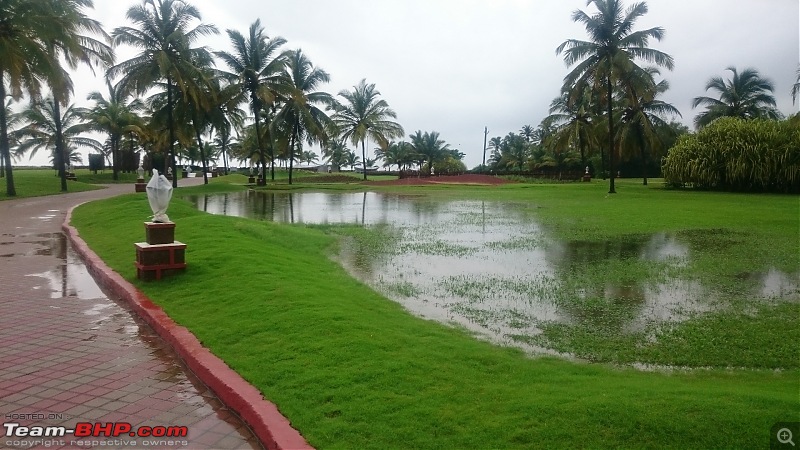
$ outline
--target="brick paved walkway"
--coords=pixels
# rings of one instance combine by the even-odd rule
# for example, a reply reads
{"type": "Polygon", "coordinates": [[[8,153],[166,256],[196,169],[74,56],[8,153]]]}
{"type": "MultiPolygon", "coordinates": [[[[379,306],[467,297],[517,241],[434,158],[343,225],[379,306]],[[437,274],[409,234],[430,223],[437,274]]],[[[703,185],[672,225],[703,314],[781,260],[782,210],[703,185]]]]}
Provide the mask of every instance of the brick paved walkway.
{"type": "MultiPolygon", "coordinates": [[[[151,448],[226,449],[261,448],[248,428],[225,408],[196,378],[183,367],[174,354],[151,329],[119,304],[107,297],[96,285],[62,233],[60,227],[67,210],[77,203],[133,191],[133,185],[110,186],[105,190],[0,202],[0,423],[72,427],[79,422],[129,422],[134,426],[188,426],[187,438],[146,438],[120,437],[109,447],[114,438],[38,437],[10,437],[1,429],[0,448],[136,448],[152,443],[151,448]],[[106,441],[106,445],[79,442],[84,440],[106,441]],[[124,441],[138,441],[135,447],[124,441]]],[[[202,179],[184,179],[181,184],[202,182],[202,179]]]]}

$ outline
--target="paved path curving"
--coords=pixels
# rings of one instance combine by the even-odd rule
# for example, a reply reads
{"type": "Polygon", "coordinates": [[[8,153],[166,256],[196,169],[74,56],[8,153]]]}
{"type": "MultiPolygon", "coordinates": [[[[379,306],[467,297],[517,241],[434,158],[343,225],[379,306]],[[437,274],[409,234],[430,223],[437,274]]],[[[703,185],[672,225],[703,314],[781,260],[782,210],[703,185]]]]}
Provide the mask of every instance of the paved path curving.
{"type": "MultiPolygon", "coordinates": [[[[99,289],[61,231],[61,226],[68,208],[83,202],[131,192],[134,186],[125,184],[94,191],[0,202],[0,424],[0,448],[136,448],[151,444],[148,448],[177,449],[225,449],[260,448],[258,441],[247,427],[235,416],[179,362],[173,351],[145,324],[99,289]],[[189,436],[174,438],[134,438],[129,436],[92,438],[60,437],[6,437],[7,424],[73,427],[78,422],[128,422],[136,429],[141,426],[187,426],[189,436]]],[[[183,179],[181,185],[201,183],[203,179],[183,179]]]]}

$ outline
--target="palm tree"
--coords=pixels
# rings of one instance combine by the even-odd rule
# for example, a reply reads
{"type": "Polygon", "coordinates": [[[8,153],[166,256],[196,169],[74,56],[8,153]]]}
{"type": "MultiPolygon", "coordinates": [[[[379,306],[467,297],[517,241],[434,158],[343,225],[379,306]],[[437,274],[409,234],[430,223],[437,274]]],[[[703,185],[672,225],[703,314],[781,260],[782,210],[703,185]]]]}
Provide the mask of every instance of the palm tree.
{"type": "Polygon", "coordinates": [[[445,156],[450,149],[448,144],[439,138],[439,133],[435,131],[422,133],[419,129],[415,134],[410,135],[412,145],[420,163],[420,172],[424,163],[428,163],[428,176],[432,174],[434,163],[445,156]]]}
{"type": "Polygon", "coordinates": [[[352,170],[355,170],[357,165],[359,165],[361,161],[354,151],[348,151],[344,156],[343,162],[345,166],[350,166],[352,170]]]}
{"type": "Polygon", "coordinates": [[[556,127],[553,145],[560,148],[565,148],[570,146],[577,147],[580,153],[581,165],[586,165],[587,150],[596,142],[594,131],[593,115],[589,106],[590,92],[587,88],[572,96],[569,91],[562,91],[562,95],[552,100],[549,111],[550,115],[544,120],[556,127]]]}
{"type": "Polygon", "coordinates": [[[347,165],[348,155],[352,153],[347,147],[342,139],[330,139],[322,149],[322,159],[327,161],[327,163],[338,170],[347,165]]]}
{"type": "Polygon", "coordinates": [[[535,132],[535,128],[533,126],[529,125],[525,125],[521,128],[520,133],[520,135],[524,138],[526,142],[530,143],[532,140],[535,132]]]}
{"type": "Polygon", "coordinates": [[[118,181],[118,173],[120,169],[120,144],[124,133],[135,132],[141,134],[142,120],[135,112],[143,107],[142,103],[137,100],[127,103],[119,88],[114,86],[107,80],[108,94],[108,100],[100,92],[93,92],[88,95],[87,100],[95,101],[95,106],[88,111],[87,117],[90,122],[90,126],[96,131],[107,133],[109,137],[110,151],[112,157],[113,179],[118,181]]]}
{"type": "MultiPolygon", "coordinates": [[[[83,13],[83,7],[92,8],[91,0],[43,0],[39,1],[19,0],[3,0],[2,5],[2,31],[0,35],[0,98],[4,103],[7,95],[18,100],[26,90],[31,98],[39,98],[42,81],[47,81],[57,100],[66,103],[72,86],[68,75],[60,66],[62,60],[72,69],[81,63],[108,62],[112,58],[109,47],[83,34],[87,32],[103,34],[98,22],[87,18],[83,13]]],[[[5,108],[0,108],[0,152],[6,171],[6,186],[9,197],[16,195],[13,177],[8,131],[8,119],[5,108]]],[[[62,177],[62,189],[66,189],[66,182],[62,177]]]]}
{"type": "Polygon", "coordinates": [[[502,158],[502,151],[503,141],[502,137],[497,136],[490,139],[488,147],[492,150],[489,161],[489,166],[496,169],[499,163],[502,158]]]}
{"type": "Polygon", "coordinates": [[[668,91],[669,85],[665,79],[655,84],[653,76],[659,73],[656,68],[649,68],[642,72],[631,72],[625,83],[625,90],[621,102],[624,106],[621,118],[622,125],[619,130],[618,135],[621,148],[628,146],[640,149],[642,169],[643,185],[647,185],[647,170],[648,148],[653,150],[661,147],[661,141],[658,132],[659,127],[667,127],[666,116],[681,116],[679,110],[672,105],[656,98],[660,94],[668,91]]]}
{"type": "MultiPolygon", "coordinates": [[[[249,34],[247,38],[237,31],[228,29],[227,33],[234,49],[232,53],[223,51],[214,53],[228,66],[230,72],[222,72],[230,82],[244,93],[249,95],[249,104],[255,120],[255,132],[262,170],[266,165],[261,127],[262,111],[266,106],[272,106],[276,99],[275,87],[281,80],[280,76],[286,62],[285,55],[273,56],[287,41],[280,37],[269,39],[258,19],[249,27],[249,34]]],[[[274,182],[274,148],[270,144],[271,178],[274,182]]]]}
{"type": "Polygon", "coordinates": [[[721,77],[712,77],[706,84],[705,91],[712,90],[719,92],[719,98],[714,98],[703,96],[693,98],[692,107],[706,106],[706,110],[698,114],[694,119],[695,127],[700,128],[721,117],[739,117],[743,119],[764,118],[776,119],[780,118],[780,114],[776,108],[776,101],[773,95],[774,85],[770,80],[762,77],[755,68],[747,68],[740,73],[732,65],[725,70],[732,71],[733,77],[724,81],[721,77]]]}
{"type": "Polygon", "coordinates": [[[301,162],[308,164],[312,164],[316,161],[317,161],[319,157],[318,156],[315,152],[311,151],[303,151],[299,158],[301,162]]]}
{"type": "Polygon", "coordinates": [[[86,147],[102,152],[102,144],[94,139],[80,136],[93,128],[84,121],[88,114],[88,110],[71,105],[66,108],[61,116],[55,115],[61,110],[57,107],[58,103],[51,97],[32,102],[27,108],[20,113],[21,118],[27,125],[14,132],[14,138],[20,143],[15,152],[16,156],[20,157],[30,152],[29,156],[33,156],[42,148],[52,150],[52,159],[56,168],[60,161],[59,151],[63,151],[62,156],[68,156],[68,152],[60,149],[75,149],[79,147],[86,147]]]}
{"type": "MultiPolygon", "coordinates": [[[[218,32],[215,26],[201,23],[193,28],[189,25],[195,20],[202,20],[198,9],[181,0],[143,0],[142,5],[135,5],[128,9],[126,16],[136,27],[125,26],[116,28],[112,33],[114,46],[128,45],[141,50],[137,55],[110,68],[107,73],[109,78],[121,77],[119,84],[121,90],[126,93],[133,93],[140,96],[163,80],[167,96],[167,125],[169,133],[169,149],[172,171],[176,174],[175,127],[173,118],[175,90],[180,90],[184,97],[196,97],[202,92],[192,84],[205,78],[198,75],[199,67],[207,66],[211,60],[210,52],[204,47],[192,48],[191,45],[201,36],[214,34],[218,32]]],[[[203,104],[204,98],[192,98],[198,104],[203,104]]],[[[173,179],[173,186],[177,187],[177,175],[173,179]]]]}
{"type": "Polygon", "coordinates": [[[385,148],[388,144],[389,139],[403,136],[404,132],[403,127],[390,119],[396,119],[396,114],[384,99],[378,99],[380,92],[375,89],[375,84],[367,84],[364,78],[351,91],[343,90],[337,94],[345,99],[346,105],[338,102],[334,104],[335,113],[332,118],[339,130],[343,139],[349,139],[354,146],[361,142],[362,152],[362,161],[364,165],[363,179],[367,180],[367,161],[365,147],[366,138],[371,138],[377,142],[380,147],[385,148]]]}
{"type": "MultiPolygon", "coordinates": [[[[632,31],[636,21],[648,12],[647,4],[643,2],[635,3],[623,11],[622,0],[589,0],[588,4],[594,4],[599,11],[591,16],[580,10],[573,11],[572,21],[583,23],[591,40],[587,41],[570,39],[562,43],[556,50],[557,54],[564,53],[564,61],[569,66],[578,64],[564,79],[564,87],[582,90],[588,85],[597,90],[605,83],[605,98],[607,110],[609,149],[609,168],[613,174],[614,168],[614,141],[613,88],[624,73],[639,69],[634,60],[639,59],[670,69],[674,66],[673,58],[667,54],[648,47],[650,39],[662,40],[665,31],[660,27],[637,31],[632,31]]],[[[616,193],[613,175],[610,179],[609,193],[616,193]]]]}
{"type": "Polygon", "coordinates": [[[501,164],[510,169],[516,168],[521,172],[530,159],[530,146],[524,136],[516,134],[512,132],[503,138],[503,143],[501,147],[501,164]]]}
{"type": "MultiPolygon", "coordinates": [[[[16,140],[14,131],[21,126],[22,122],[21,114],[15,113],[11,107],[14,100],[10,98],[5,102],[3,114],[5,114],[8,133],[9,145],[15,147],[18,145],[18,141],[16,140]]],[[[6,166],[3,158],[0,158],[0,177],[5,177],[6,170],[6,166]]]]}
{"type": "Polygon", "coordinates": [[[793,105],[796,100],[798,93],[800,93],[800,67],[798,67],[796,77],[797,75],[796,81],[793,85],[791,91],[792,98],[793,100],[793,105]]]}
{"type": "MultiPolygon", "coordinates": [[[[70,69],[76,69],[81,62],[92,68],[96,65],[108,66],[114,61],[113,51],[110,46],[105,43],[111,40],[99,22],[86,16],[83,11],[83,7],[92,7],[92,0],[65,0],[60,2],[56,2],[52,12],[69,35],[70,39],[64,40],[57,37],[45,38],[48,47],[48,51],[54,59],[64,61],[70,69]],[[103,41],[98,40],[82,33],[89,33],[101,36],[103,41]]],[[[60,105],[67,106],[73,89],[72,81],[68,72],[59,66],[59,70],[48,75],[48,82],[55,100],[54,106],[55,130],[57,138],[56,143],[55,161],[60,177],[62,192],[67,190],[66,176],[67,148],[63,146],[64,140],[59,137],[62,132],[62,126],[59,122],[61,116],[60,105]]]]}
{"type": "Polygon", "coordinates": [[[222,155],[226,176],[229,172],[228,153],[229,146],[236,145],[238,139],[232,137],[232,131],[236,131],[237,136],[244,126],[245,116],[245,112],[239,108],[234,99],[233,92],[236,86],[228,86],[221,91],[219,108],[222,114],[218,116],[214,124],[216,131],[214,142],[220,149],[222,155]]]}
{"type": "Polygon", "coordinates": [[[390,167],[393,165],[397,165],[399,171],[401,171],[414,162],[414,147],[408,142],[404,141],[396,142],[392,141],[384,148],[378,147],[374,150],[376,157],[384,160],[383,167],[390,167]]]}
{"type": "Polygon", "coordinates": [[[285,53],[286,61],[285,70],[277,87],[283,103],[274,120],[288,132],[289,140],[288,150],[289,174],[289,184],[292,184],[293,161],[297,155],[302,153],[302,142],[305,140],[311,143],[318,141],[324,145],[328,139],[326,130],[333,126],[331,120],[317,105],[331,106],[334,102],[330,94],[320,91],[316,91],[320,84],[329,82],[329,74],[320,68],[315,68],[308,58],[299,49],[285,53]]]}

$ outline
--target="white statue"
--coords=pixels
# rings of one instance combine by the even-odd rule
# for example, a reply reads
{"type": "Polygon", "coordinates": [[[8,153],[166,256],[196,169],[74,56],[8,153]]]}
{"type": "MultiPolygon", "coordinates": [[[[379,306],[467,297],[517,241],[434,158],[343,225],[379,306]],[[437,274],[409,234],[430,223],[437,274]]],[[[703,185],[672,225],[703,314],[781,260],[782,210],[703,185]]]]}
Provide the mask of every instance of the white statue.
{"type": "Polygon", "coordinates": [[[153,213],[153,222],[162,223],[170,221],[166,213],[172,194],[173,189],[172,184],[165,176],[159,174],[157,170],[153,168],[153,176],[146,186],[146,190],[150,206],[153,213]]]}

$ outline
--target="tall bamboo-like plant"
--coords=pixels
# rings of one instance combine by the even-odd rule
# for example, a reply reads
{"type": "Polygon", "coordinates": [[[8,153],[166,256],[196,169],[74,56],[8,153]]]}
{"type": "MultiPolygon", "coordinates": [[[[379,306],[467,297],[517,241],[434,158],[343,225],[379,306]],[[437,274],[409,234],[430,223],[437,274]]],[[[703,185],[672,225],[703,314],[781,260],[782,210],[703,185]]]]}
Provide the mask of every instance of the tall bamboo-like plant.
{"type": "MultiPolygon", "coordinates": [[[[211,64],[211,53],[204,47],[191,47],[200,37],[218,33],[216,26],[202,23],[192,28],[191,23],[202,20],[198,9],[182,0],[143,0],[142,5],[135,5],[128,9],[126,17],[135,27],[124,26],[116,28],[112,34],[114,46],[127,45],[140,50],[137,55],[108,69],[108,77],[112,79],[120,77],[119,86],[122,91],[140,96],[163,81],[167,96],[167,125],[169,133],[169,150],[173,174],[177,171],[176,164],[174,110],[175,91],[180,90],[184,98],[189,98],[201,105],[205,100],[195,83],[206,78],[199,75],[200,68],[211,64]]],[[[177,187],[177,175],[173,179],[173,186],[177,187]]]]}
{"type": "MultiPolygon", "coordinates": [[[[658,27],[637,31],[633,29],[637,20],[648,12],[647,3],[637,2],[624,10],[622,0],[589,0],[588,4],[594,4],[598,10],[593,16],[579,10],[573,11],[572,20],[583,24],[590,39],[589,41],[570,39],[562,43],[555,51],[559,54],[564,53],[564,61],[569,66],[577,64],[564,80],[565,89],[583,89],[587,86],[591,86],[593,90],[605,89],[606,112],[608,125],[609,170],[614,173],[615,139],[613,101],[613,92],[623,74],[638,69],[636,59],[643,60],[671,70],[674,65],[672,57],[665,53],[649,48],[650,39],[662,40],[664,33],[663,28],[658,27]]],[[[610,179],[609,193],[616,193],[613,175],[610,179]]]]}
{"type": "Polygon", "coordinates": [[[745,120],[740,118],[722,117],[695,133],[682,136],[666,157],[662,168],[666,183],[675,186],[688,186],[705,189],[744,191],[800,192],[800,136],[795,125],[786,120],[782,121],[759,119],[745,120]]]}

